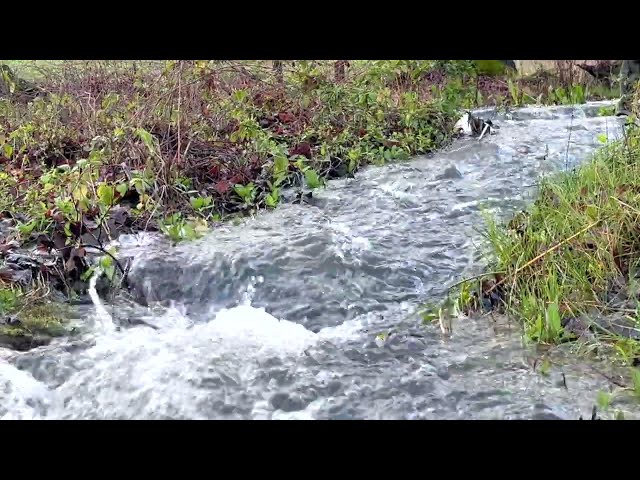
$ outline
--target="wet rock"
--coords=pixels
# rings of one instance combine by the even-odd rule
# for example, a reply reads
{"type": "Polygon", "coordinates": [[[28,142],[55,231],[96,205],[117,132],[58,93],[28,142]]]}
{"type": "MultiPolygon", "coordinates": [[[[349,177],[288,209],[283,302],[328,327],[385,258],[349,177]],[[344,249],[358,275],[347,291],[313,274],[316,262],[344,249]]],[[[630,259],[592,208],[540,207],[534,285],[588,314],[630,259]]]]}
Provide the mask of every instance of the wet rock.
{"type": "Polygon", "coordinates": [[[338,394],[343,388],[343,383],[337,380],[331,380],[326,387],[327,392],[330,396],[334,396],[338,394]]]}
{"type": "Polygon", "coordinates": [[[448,166],[442,174],[438,176],[438,179],[461,179],[463,176],[461,172],[454,166],[448,166]]]}
{"type": "Polygon", "coordinates": [[[532,415],[532,420],[563,420],[562,418],[550,412],[537,412],[532,415]]]}
{"type": "Polygon", "coordinates": [[[27,351],[31,349],[46,345],[51,341],[51,337],[40,335],[16,335],[4,333],[0,329],[0,348],[7,348],[19,351],[27,351]]]}
{"type": "Polygon", "coordinates": [[[621,313],[617,313],[602,317],[598,317],[593,320],[595,330],[600,330],[604,333],[612,333],[626,338],[630,338],[636,340],[640,340],[640,330],[638,324],[631,318],[621,313]]]}
{"type": "Polygon", "coordinates": [[[29,255],[18,253],[11,253],[5,257],[5,261],[7,265],[11,266],[17,269],[37,269],[40,267],[40,263],[29,255]]]}
{"type": "Polygon", "coordinates": [[[23,351],[48,344],[53,337],[64,335],[69,333],[64,325],[66,316],[60,304],[48,303],[33,305],[27,305],[15,315],[6,315],[0,318],[0,347],[23,351]]]}
{"type": "Polygon", "coordinates": [[[305,403],[303,399],[299,396],[294,394],[291,395],[286,393],[276,393],[269,400],[272,407],[277,410],[281,410],[287,412],[299,411],[305,408],[305,403]]]}
{"type": "Polygon", "coordinates": [[[580,130],[584,131],[588,131],[588,129],[586,126],[582,125],[575,125],[569,128],[571,131],[580,131],[580,130]]]}
{"type": "Polygon", "coordinates": [[[315,206],[319,208],[323,208],[326,204],[326,200],[315,197],[311,191],[307,192],[298,191],[292,201],[292,203],[297,204],[303,204],[308,205],[315,206]]]}
{"type": "Polygon", "coordinates": [[[0,325],[17,326],[21,325],[21,322],[17,317],[8,315],[10,316],[8,316],[0,317],[0,325]]]}
{"type": "Polygon", "coordinates": [[[439,378],[443,380],[448,380],[452,376],[451,375],[447,366],[439,366],[437,369],[436,373],[439,378]]]}
{"type": "Polygon", "coordinates": [[[595,313],[590,315],[563,320],[562,325],[566,331],[578,337],[582,340],[589,340],[594,338],[594,334],[599,333],[612,334],[631,339],[640,340],[640,327],[634,319],[622,313],[616,313],[605,315],[595,313]]]}
{"type": "Polygon", "coordinates": [[[31,270],[22,270],[15,268],[0,268],[0,280],[1,280],[7,283],[18,283],[26,286],[31,282],[33,276],[31,270]]]}
{"type": "Polygon", "coordinates": [[[570,333],[578,337],[592,337],[593,335],[590,331],[590,323],[583,318],[577,317],[579,318],[572,318],[563,320],[562,325],[566,332],[570,333]]]}
{"type": "Polygon", "coordinates": [[[2,219],[0,222],[0,235],[6,236],[10,233],[14,225],[14,221],[11,219],[2,219]]]}

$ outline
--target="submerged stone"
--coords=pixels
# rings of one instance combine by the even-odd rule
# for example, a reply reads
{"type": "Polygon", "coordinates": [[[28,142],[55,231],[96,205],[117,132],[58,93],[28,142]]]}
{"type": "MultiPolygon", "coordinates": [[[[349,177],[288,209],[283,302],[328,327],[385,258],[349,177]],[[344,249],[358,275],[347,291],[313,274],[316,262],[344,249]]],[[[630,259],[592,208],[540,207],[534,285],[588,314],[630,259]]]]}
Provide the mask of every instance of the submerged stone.
{"type": "Polygon", "coordinates": [[[445,169],[445,171],[437,178],[442,179],[461,179],[463,176],[461,172],[454,166],[450,166],[445,169]]]}

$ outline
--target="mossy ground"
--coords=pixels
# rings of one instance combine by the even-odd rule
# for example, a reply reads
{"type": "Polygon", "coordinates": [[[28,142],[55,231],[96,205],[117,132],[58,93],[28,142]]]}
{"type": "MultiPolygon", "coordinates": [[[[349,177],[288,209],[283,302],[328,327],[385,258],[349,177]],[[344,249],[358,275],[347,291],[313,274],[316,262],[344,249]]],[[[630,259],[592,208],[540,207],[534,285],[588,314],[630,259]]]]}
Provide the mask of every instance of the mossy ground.
{"type": "Polygon", "coordinates": [[[69,334],[69,313],[62,304],[41,299],[33,301],[25,297],[18,291],[0,287],[0,346],[23,350],[48,343],[51,338],[69,334]]]}

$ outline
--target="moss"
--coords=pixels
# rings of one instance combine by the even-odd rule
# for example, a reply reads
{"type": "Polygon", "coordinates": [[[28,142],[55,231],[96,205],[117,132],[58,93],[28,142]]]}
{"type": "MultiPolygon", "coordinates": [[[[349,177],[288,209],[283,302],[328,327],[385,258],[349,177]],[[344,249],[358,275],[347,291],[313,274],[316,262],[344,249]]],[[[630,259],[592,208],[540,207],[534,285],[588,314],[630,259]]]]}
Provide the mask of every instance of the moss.
{"type": "Polygon", "coordinates": [[[20,319],[25,329],[33,333],[45,334],[51,336],[57,336],[64,335],[67,330],[66,325],[68,317],[63,306],[52,302],[43,303],[24,309],[20,314],[20,319]]]}
{"type": "Polygon", "coordinates": [[[18,350],[25,350],[47,344],[52,338],[69,334],[68,326],[67,313],[62,305],[51,302],[42,302],[31,306],[27,306],[17,310],[10,314],[11,324],[0,325],[0,345],[18,350]]]}

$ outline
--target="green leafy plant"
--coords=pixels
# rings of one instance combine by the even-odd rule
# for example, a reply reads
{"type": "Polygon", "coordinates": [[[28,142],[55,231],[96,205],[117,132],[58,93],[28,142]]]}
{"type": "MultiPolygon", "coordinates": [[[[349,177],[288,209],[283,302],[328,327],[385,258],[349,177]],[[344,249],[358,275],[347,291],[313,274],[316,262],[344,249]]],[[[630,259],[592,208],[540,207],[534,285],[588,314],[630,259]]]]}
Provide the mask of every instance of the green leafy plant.
{"type": "Polygon", "coordinates": [[[208,227],[204,221],[196,219],[186,219],[179,213],[175,213],[163,221],[160,225],[161,231],[176,243],[185,240],[194,240],[199,238],[208,231],[208,227]]]}
{"type": "Polygon", "coordinates": [[[212,208],[213,208],[213,201],[212,197],[208,196],[202,197],[193,197],[190,199],[191,205],[193,209],[199,212],[203,212],[212,208]]]}
{"type": "Polygon", "coordinates": [[[18,303],[18,297],[15,291],[8,288],[0,288],[0,314],[5,314],[10,312],[15,309],[18,303]]]}
{"type": "Polygon", "coordinates": [[[255,186],[253,183],[248,183],[250,184],[244,185],[238,184],[234,186],[234,190],[244,203],[245,206],[252,206],[256,195],[255,186]]]}

